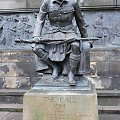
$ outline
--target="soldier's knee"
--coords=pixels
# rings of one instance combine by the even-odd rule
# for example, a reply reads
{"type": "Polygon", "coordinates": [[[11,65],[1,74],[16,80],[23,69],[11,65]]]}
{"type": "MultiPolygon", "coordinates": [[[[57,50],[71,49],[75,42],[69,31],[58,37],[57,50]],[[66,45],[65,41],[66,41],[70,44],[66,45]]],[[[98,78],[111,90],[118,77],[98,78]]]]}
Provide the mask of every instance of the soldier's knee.
{"type": "Polygon", "coordinates": [[[87,42],[83,42],[82,44],[83,48],[83,50],[87,52],[88,51],[90,51],[91,47],[91,43],[87,42]]]}
{"type": "Polygon", "coordinates": [[[48,58],[48,53],[41,48],[37,48],[37,47],[33,49],[33,51],[39,58],[40,59],[46,61],[48,58]]]}
{"type": "Polygon", "coordinates": [[[72,52],[75,54],[79,54],[80,52],[80,46],[79,42],[73,42],[71,45],[72,52]]]}
{"type": "Polygon", "coordinates": [[[79,42],[75,42],[71,43],[71,46],[75,46],[79,47],[80,43],[79,45],[79,42]]]}

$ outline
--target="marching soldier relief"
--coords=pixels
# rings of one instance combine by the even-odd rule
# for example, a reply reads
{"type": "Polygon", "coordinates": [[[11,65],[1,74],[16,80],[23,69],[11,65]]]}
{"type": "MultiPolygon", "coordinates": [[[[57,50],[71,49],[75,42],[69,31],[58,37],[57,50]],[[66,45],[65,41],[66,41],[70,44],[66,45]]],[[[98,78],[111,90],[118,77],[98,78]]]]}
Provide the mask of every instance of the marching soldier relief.
{"type": "Polygon", "coordinates": [[[9,47],[13,45],[13,41],[12,41],[15,37],[16,28],[15,21],[15,17],[13,16],[7,16],[3,18],[0,26],[0,29],[2,29],[2,34],[0,40],[0,44],[5,45],[3,46],[9,47]]]}

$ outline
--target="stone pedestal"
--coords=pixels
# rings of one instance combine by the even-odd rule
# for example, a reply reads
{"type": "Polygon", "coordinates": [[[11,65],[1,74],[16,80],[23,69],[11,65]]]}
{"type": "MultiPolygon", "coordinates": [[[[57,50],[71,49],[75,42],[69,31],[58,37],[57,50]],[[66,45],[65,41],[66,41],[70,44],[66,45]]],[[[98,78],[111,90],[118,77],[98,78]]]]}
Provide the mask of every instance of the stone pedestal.
{"type": "Polygon", "coordinates": [[[25,94],[24,97],[23,116],[23,120],[98,120],[98,116],[97,101],[97,97],[95,89],[94,90],[93,86],[91,90],[81,91],[66,91],[68,90],[55,91],[51,90],[53,91],[32,90],[25,94]]]}

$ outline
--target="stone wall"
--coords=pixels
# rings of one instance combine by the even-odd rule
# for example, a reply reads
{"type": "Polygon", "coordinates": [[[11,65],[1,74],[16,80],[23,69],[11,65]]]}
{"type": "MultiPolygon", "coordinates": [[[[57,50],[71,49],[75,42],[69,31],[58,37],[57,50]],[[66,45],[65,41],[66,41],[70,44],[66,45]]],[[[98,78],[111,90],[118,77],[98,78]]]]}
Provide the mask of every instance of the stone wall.
{"type": "MultiPolygon", "coordinates": [[[[33,8],[40,8],[38,7],[42,4],[43,0],[0,0],[0,9],[18,9],[33,8]]],[[[86,7],[89,6],[93,7],[94,6],[116,6],[117,4],[120,5],[120,4],[119,0],[78,0],[80,6],[86,7]]]]}
{"type": "MultiPolygon", "coordinates": [[[[16,89],[25,88],[29,88],[34,84],[36,75],[35,70],[35,59],[33,54],[31,50],[31,46],[27,44],[17,43],[16,45],[15,40],[16,39],[31,39],[32,37],[33,30],[34,26],[34,23],[36,19],[36,15],[33,13],[27,12],[29,13],[11,13],[7,14],[3,13],[0,14],[0,24],[1,28],[0,29],[0,82],[1,84],[0,88],[18,88],[16,89]],[[8,31],[5,31],[7,27],[8,31]],[[31,56],[33,56],[32,58],[31,60],[31,56]],[[28,70],[25,69],[28,68],[28,70]],[[27,57],[30,56],[29,58],[27,57]]],[[[100,40],[93,43],[94,47],[91,52],[91,70],[90,77],[95,79],[94,80],[96,81],[93,81],[98,89],[119,89],[120,81],[120,43],[119,41],[120,37],[119,32],[120,34],[120,14],[119,10],[96,10],[98,11],[92,10],[85,10],[81,12],[83,12],[89,37],[93,37],[94,36],[100,38],[100,40]]],[[[49,22],[47,21],[46,20],[45,27],[49,26],[49,22]]],[[[45,28],[44,31],[45,33],[45,28]]]]}
{"type": "MultiPolygon", "coordinates": [[[[34,84],[36,75],[35,70],[35,59],[33,54],[31,50],[31,46],[27,44],[23,44],[15,43],[15,39],[31,39],[36,18],[36,13],[25,11],[27,12],[19,13],[16,12],[12,13],[8,13],[8,12],[0,14],[0,82],[1,84],[0,89],[9,88],[18,88],[16,89],[25,88],[29,88],[34,84]],[[31,57],[28,58],[27,56],[33,56],[31,62],[31,57]],[[11,60],[11,56],[15,55],[11,60]],[[21,62],[20,57],[23,58],[21,62]],[[30,68],[31,69],[26,70],[26,68],[30,68]]],[[[93,81],[98,89],[119,89],[120,79],[120,43],[119,41],[120,37],[119,32],[120,34],[120,11],[118,10],[96,10],[92,9],[94,10],[83,10],[84,17],[89,36],[90,37],[96,37],[100,38],[100,40],[93,43],[94,47],[91,52],[91,70],[90,77],[95,79],[94,80],[96,81],[93,81]]],[[[42,2],[42,0],[35,0],[37,1],[31,0],[0,0],[0,3],[1,9],[32,8],[39,8],[42,2]]],[[[120,4],[118,0],[78,0],[80,6],[84,6],[113,5],[120,4]]],[[[45,24],[46,27],[49,26],[48,20],[45,24]]],[[[44,31],[45,33],[45,28],[44,31]]]]}
{"type": "Polygon", "coordinates": [[[36,82],[35,79],[36,75],[35,64],[35,58],[33,52],[29,50],[0,50],[0,89],[9,89],[7,88],[16,89],[14,88],[19,89],[30,89],[32,85],[36,82]]]}
{"type": "Polygon", "coordinates": [[[22,8],[26,8],[26,1],[24,0],[0,0],[0,9],[15,9],[22,8]]]}
{"type": "Polygon", "coordinates": [[[97,6],[111,6],[116,4],[115,0],[78,0],[78,1],[81,7],[82,6],[92,6],[90,7],[97,6]]]}

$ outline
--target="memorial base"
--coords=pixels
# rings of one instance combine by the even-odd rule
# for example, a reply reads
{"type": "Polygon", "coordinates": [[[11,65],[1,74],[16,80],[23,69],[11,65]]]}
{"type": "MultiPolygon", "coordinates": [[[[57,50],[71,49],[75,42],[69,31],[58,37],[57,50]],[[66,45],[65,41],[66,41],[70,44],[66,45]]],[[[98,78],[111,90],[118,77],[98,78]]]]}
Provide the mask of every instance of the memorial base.
{"type": "Polygon", "coordinates": [[[79,91],[48,91],[32,90],[28,92],[24,95],[23,112],[23,120],[98,120],[98,116],[97,101],[97,97],[95,89],[92,86],[92,90],[84,91],[83,90],[79,91]]]}

